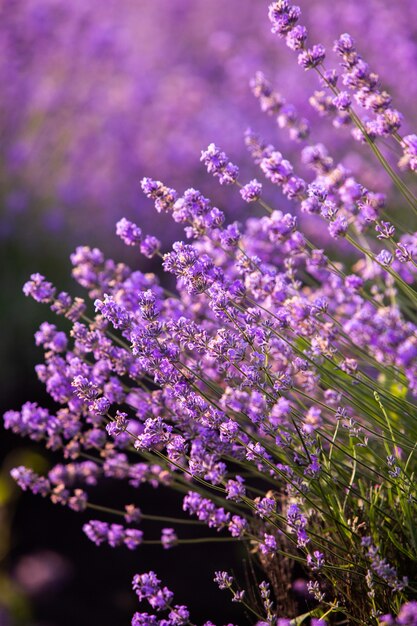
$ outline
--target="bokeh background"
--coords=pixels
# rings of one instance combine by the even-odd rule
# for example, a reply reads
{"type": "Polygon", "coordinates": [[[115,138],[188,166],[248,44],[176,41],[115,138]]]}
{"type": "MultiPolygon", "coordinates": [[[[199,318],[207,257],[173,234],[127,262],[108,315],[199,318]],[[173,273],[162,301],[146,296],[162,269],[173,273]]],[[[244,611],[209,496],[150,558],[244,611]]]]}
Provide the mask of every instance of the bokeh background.
{"type": "MultiPolygon", "coordinates": [[[[243,182],[254,176],[254,169],[244,149],[243,132],[250,125],[297,162],[297,149],[271,119],[262,115],[248,85],[255,71],[261,68],[280,92],[313,122],[313,139],[324,141],[367,185],[388,192],[391,202],[401,204],[366,152],[352,140],[348,131],[337,131],[309,107],[308,98],[317,86],[314,76],[304,75],[290,51],[269,32],[266,0],[75,0],[4,0],[0,1],[0,246],[1,410],[18,407],[27,400],[48,403],[32,369],[41,355],[33,344],[33,334],[44,319],[53,320],[45,309],[24,298],[20,288],[31,272],[40,271],[60,288],[75,291],[70,279],[68,256],[77,244],[97,246],[114,258],[157,272],[150,262],[125,249],[114,235],[114,223],[123,216],[133,219],[147,232],[162,238],[164,248],[181,235],[166,216],[157,214],[140,192],[139,181],[144,176],[152,176],[181,191],[190,186],[199,188],[224,210],[229,220],[245,218],[254,207],[242,204],[234,191],[220,189],[208,177],[199,161],[200,150],[214,140],[241,166],[243,182]]],[[[234,609],[211,584],[212,572],[244,557],[222,550],[187,548],[168,551],[147,546],[132,554],[92,546],[81,532],[83,517],[16,491],[7,474],[12,466],[25,462],[44,472],[55,459],[41,448],[0,431],[0,626],[127,625],[136,603],[129,584],[133,574],[155,567],[168,585],[175,583],[177,601],[190,603],[196,621],[210,618],[221,623],[234,619],[234,609]]],[[[336,3],[332,0],[299,0],[312,43],[330,44],[343,31],[353,34],[362,53],[394,97],[394,103],[405,115],[405,133],[416,127],[417,61],[416,0],[352,0],[336,3]]],[[[150,488],[140,493],[140,500],[164,514],[178,506],[168,492],[156,498],[150,488]]],[[[283,198],[269,191],[274,206],[282,206],[283,198]]],[[[313,239],[321,237],[314,224],[306,223],[313,239]]],[[[114,498],[123,496],[118,485],[114,498]]]]}

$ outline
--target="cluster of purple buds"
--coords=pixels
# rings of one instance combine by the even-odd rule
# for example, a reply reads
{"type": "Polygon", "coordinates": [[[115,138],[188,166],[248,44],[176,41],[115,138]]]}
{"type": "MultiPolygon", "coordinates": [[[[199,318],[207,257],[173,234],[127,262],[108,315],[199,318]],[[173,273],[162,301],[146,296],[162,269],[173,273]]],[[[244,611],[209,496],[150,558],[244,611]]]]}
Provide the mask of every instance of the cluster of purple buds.
{"type": "Polygon", "coordinates": [[[404,576],[400,581],[396,570],[385,558],[381,557],[379,550],[373,543],[371,537],[367,536],[362,538],[361,545],[367,550],[367,556],[370,561],[370,565],[372,572],[385,582],[391,588],[396,591],[402,591],[408,584],[408,577],[404,576]]]}
{"type": "Polygon", "coordinates": [[[302,514],[298,505],[296,504],[292,504],[288,507],[287,514],[287,520],[289,531],[297,535],[297,545],[300,547],[305,547],[310,540],[307,534],[306,529],[307,521],[306,517],[302,514]]]}
{"type": "Polygon", "coordinates": [[[23,288],[23,291],[26,296],[30,296],[36,301],[42,303],[50,303],[53,299],[55,295],[56,290],[50,282],[46,281],[44,277],[40,273],[31,274],[30,281],[26,282],[23,288]]]}
{"type": "Polygon", "coordinates": [[[98,546],[104,543],[114,548],[124,545],[130,550],[134,550],[142,543],[143,537],[143,532],[137,529],[131,528],[126,528],[119,524],[109,524],[105,522],[97,520],[90,520],[88,523],[84,524],[83,529],[84,532],[89,539],[98,546]]]}
{"type": "Polygon", "coordinates": [[[161,543],[162,545],[165,549],[169,549],[175,546],[178,542],[178,538],[174,529],[172,528],[166,528],[162,529],[161,539],[161,543]]]}
{"type": "Polygon", "coordinates": [[[417,171],[417,135],[413,134],[406,136],[402,138],[403,155],[399,162],[399,166],[403,168],[407,167],[413,171],[417,171]]]}
{"type": "Polygon", "coordinates": [[[163,609],[167,607],[172,600],[174,594],[165,587],[161,588],[160,584],[161,582],[153,571],[149,572],[141,575],[136,575],[133,579],[133,589],[138,597],[139,601],[146,599],[154,609],[163,609]]]}
{"type": "MultiPolygon", "coordinates": [[[[161,243],[154,235],[148,235],[144,236],[142,233],[142,229],[133,222],[123,217],[116,225],[116,233],[127,246],[139,246],[140,251],[146,258],[151,258],[160,251],[161,243]]],[[[156,202],[160,202],[160,198],[158,197],[156,202]]]]}
{"type": "Polygon", "coordinates": [[[257,179],[253,179],[248,183],[241,188],[240,193],[244,201],[249,203],[256,201],[261,197],[262,191],[262,185],[257,179]]]}
{"type": "Polygon", "coordinates": [[[172,210],[174,204],[177,199],[177,193],[175,190],[165,186],[162,182],[154,180],[146,177],[141,180],[141,187],[143,192],[146,196],[154,201],[156,210],[159,212],[168,212],[172,210]]]}
{"type": "MultiPolygon", "coordinates": [[[[370,137],[394,135],[401,127],[402,116],[397,110],[390,108],[391,98],[388,93],[379,89],[379,77],[371,71],[369,67],[358,52],[351,36],[345,33],[341,35],[334,45],[334,50],[342,59],[342,66],[344,70],[342,77],[343,82],[354,94],[354,98],[361,107],[375,115],[374,119],[365,122],[365,128],[367,133],[370,137]]],[[[341,92],[335,97],[334,103],[342,97],[347,103],[350,98],[345,92],[341,92]]],[[[353,133],[355,137],[363,139],[363,135],[361,129],[356,129],[353,133]]],[[[349,102],[345,108],[351,107],[349,102]]]]}
{"type": "Polygon", "coordinates": [[[233,576],[232,576],[225,571],[217,571],[216,573],[215,571],[215,576],[214,580],[218,586],[220,590],[229,589],[232,585],[234,581],[234,580],[233,576]]]}
{"type": "Polygon", "coordinates": [[[114,420],[110,422],[106,425],[106,429],[109,435],[113,437],[117,437],[121,434],[125,432],[128,426],[127,413],[119,411],[117,411],[114,420]]]}
{"type": "Polygon", "coordinates": [[[47,478],[41,477],[33,471],[23,466],[19,466],[11,470],[11,476],[17,483],[21,489],[25,491],[28,490],[35,494],[39,494],[45,497],[51,493],[51,485],[47,478]]]}
{"type": "Polygon", "coordinates": [[[293,50],[299,51],[298,62],[303,68],[307,70],[315,68],[323,63],[326,55],[326,51],[323,45],[319,44],[313,45],[311,48],[305,49],[305,42],[307,38],[307,29],[303,26],[297,24],[301,15],[300,7],[293,5],[287,0],[279,0],[269,5],[269,18],[272,25],[271,31],[286,39],[287,46],[293,50]]]}
{"type": "Polygon", "coordinates": [[[208,146],[206,150],[202,151],[200,160],[203,162],[206,167],[208,172],[219,178],[220,184],[231,184],[236,182],[239,174],[239,168],[231,162],[228,159],[227,155],[213,143],[208,146]]]}
{"type": "Polygon", "coordinates": [[[326,53],[325,47],[321,44],[316,44],[309,48],[301,52],[298,57],[298,63],[306,70],[314,69],[323,63],[326,53]]]}
{"type": "Polygon", "coordinates": [[[186,190],[182,196],[178,198],[173,207],[172,216],[175,221],[185,225],[185,232],[188,238],[197,238],[202,235],[206,234],[215,233],[221,228],[225,218],[224,213],[216,207],[212,207],[211,202],[196,189],[191,188],[186,190]]]}
{"type": "Polygon", "coordinates": [[[211,528],[215,528],[219,531],[226,526],[230,519],[230,514],[225,512],[224,507],[216,507],[214,503],[210,500],[202,497],[198,492],[190,492],[184,497],[183,504],[183,510],[186,511],[191,515],[196,515],[199,520],[204,522],[211,528]]]}
{"type": "Polygon", "coordinates": [[[85,510],[87,506],[87,495],[85,491],[81,489],[76,489],[70,492],[61,481],[55,485],[51,484],[51,480],[47,478],[40,476],[34,471],[23,466],[19,466],[11,470],[11,476],[23,491],[29,490],[34,494],[38,494],[44,497],[49,496],[52,502],[56,504],[60,504],[68,507],[77,512],[81,512],[85,510]]]}
{"type": "Polygon", "coordinates": [[[312,555],[310,554],[307,555],[307,563],[310,568],[314,571],[321,569],[325,562],[324,554],[317,550],[315,550],[312,555]]]}
{"type": "Polygon", "coordinates": [[[263,555],[272,556],[276,555],[277,547],[277,542],[275,536],[267,533],[264,533],[263,541],[259,545],[260,550],[263,555]]]}
{"type": "Polygon", "coordinates": [[[166,586],[162,587],[161,582],[153,571],[142,574],[138,574],[134,576],[132,583],[133,588],[140,602],[146,600],[149,604],[157,613],[168,612],[166,618],[160,619],[154,614],[149,614],[145,612],[139,613],[135,613],[132,619],[132,626],[184,626],[189,623],[190,613],[185,605],[172,605],[174,594],[166,586]]]}

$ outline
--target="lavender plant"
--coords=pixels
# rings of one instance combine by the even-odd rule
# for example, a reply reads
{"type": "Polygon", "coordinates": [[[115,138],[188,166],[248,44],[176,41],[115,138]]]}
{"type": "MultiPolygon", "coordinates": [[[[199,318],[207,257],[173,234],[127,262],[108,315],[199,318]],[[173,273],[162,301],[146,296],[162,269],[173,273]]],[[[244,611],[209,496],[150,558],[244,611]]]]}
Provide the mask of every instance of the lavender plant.
{"type": "MultiPolygon", "coordinates": [[[[242,606],[242,618],[260,626],[344,624],[407,625],[417,624],[417,554],[415,473],[417,370],[416,299],[415,280],[417,235],[401,226],[406,216],[393,215],[382,194],[365,187],[323,144],[311,142],[306,119],[287,106],[261,73],[251,83],[263,110],[274,115],[301,146],[301,161],[314,175],[305,178],[283,154],[249,130],[246,136],[248,150],[269,184],[276,185],[298,212],[312,214],[318,229],[326,228],[330,239],[347,244],[356,256],[352,266],[329,257],[299,230],[295,215],[270,206],[262,199],[263,185],[257,178],[241,183],[238,168],[215,143],[202,152],[201,161],[220,184],[232,187],[243,202],[259,204],[264,216],[226,224],[226,214],[194,187],[180,193],[160,181],[143,177],[141,188],[159,213],[166,212],[184,228],[186,238],[164,253],[161,243],[128,219],[119,220],[115,231],[127,246],[137,246],[143,256],[160,258],[163,271],[175,279],[175,289],[170,290],[156,277],[105,258],[98,248],[79,247],[71,257],[73,278],[89,293],[85,300],[60,292],[44,277],[34,273],[24,287],[24,293],[45,304],[71,324],[67,332],[45,322],[34,337],[45,351],[45,361],[35,369],[58,408],[51,412],[31,402],[4,415],[5,427],[63,453],[65,460],[43,477],[23,466],[11,471],[20,487],[77,511],[91,511],[92,519],[82,527],[91,542],[135,550],[145,543],[160,543],[166,550],[196,541],[186,534],[189,523],[208,527],[198,541],[240,542],[264,573],[247,585],[227,571],[212,572],[216,584],[242,606]],[[177,493],[187,517],[157,516],[141,511],[138,490],[143,483],[168,487],[177,493]],[[107,477],[130,483],[134,494],[122,511],[91,497],[88,489],[107,477]],[[140,531],[140,522],[147,519],[164,524],[158,541],[140,531]],[[305,600],[297,594],[296,579],[304,579],[305,600]]],[[[324,45],[311,45],[297,6],[278,0],[268,7],[272,28],[298,55],[299,66],[317,73],[323,92],[312,99],[338,126],[352,125],[354,137],[364,142],[397,188],[411,214],[417,210],[417,200],[398,168],[416,169],[416,135],[401,133],[401,116],[348,35],[341,35],[333,47],[341,60],[340,69],[328,68],[324,45]],[[394,164],[385,152],[389,141],[399,153],[394,164]]],[[[132,625],[194,625],[188,608],[175,602],[174,595],[151,570],[133,575],[133,591],[147,606],[133,616],[132,625]]]]}

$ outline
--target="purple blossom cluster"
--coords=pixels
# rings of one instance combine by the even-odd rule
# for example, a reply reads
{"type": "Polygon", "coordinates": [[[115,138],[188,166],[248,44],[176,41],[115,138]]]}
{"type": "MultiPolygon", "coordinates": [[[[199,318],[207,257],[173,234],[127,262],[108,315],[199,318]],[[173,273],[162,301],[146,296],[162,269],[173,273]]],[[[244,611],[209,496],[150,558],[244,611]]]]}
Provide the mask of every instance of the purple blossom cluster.
{"type": "MultiPolygon", "coordinates": [[[[163,612],[167,612],[167,616],[161,620],[157,615],[143,612],[141,613],[137,612],[133,617],[132,622],[132,626],[184,626],[189,623],[189,612],[186,606],[182,605],[172,605],[174,593],[166,587],[161,587],[161,582],[153,571],[148,572],[140,575],[136,575],[133,579],[133,588],[138,597],[139,601],[147,600],[151,608],[159,613],[163,612]]],[[[204,626],[210,626],[211,622],[207,622],[204,626]]]]}
{"type": "Polygon", "coordinates": [[[22,466],[12,469],[11,474],[12,477],[23,491],[29,490],[34,494],[38,494],[44,497],[49,496],[52,502],[67,506],[76,512],[80,512],[85,510],[87,506],[87,495],[83,489],[76,489],[72,491],[65,488],[64,484],[60,482],[54,486],[49,479],[38,475],[32,470],[22,466]]]}
{"type": "Polygon", "coordinates": [[[114,548],[124,545],[130,550],[134,550],[141,544],[143,535],[142,531],[132,528],[126,528],[119,524],[110,524],[97,520],[92,520],[84,525],[83,529],[87,537],[98,546],[105,543],[114,548]]]}
{"type": "MultiPolygon", "coordinates": [[[[165,213],[184,228],[185,239],[168,247],[126,218],[118,221],[115,232],[127,246],[137,246],[142,256],[158,259],[170,282],[107,258],[98,248],[78,247],[71,257],[73,278],[88,292],[84,300],[59,291],[41,274],[32,274],[23,292],[67,319],[67,332],[45,321],[34,338],[45,354],[35,371],[55,404],[49,411],[32,402],[4,415],[5,428],[61,451],[65,460],[43,477],[22,466],[11,471],[22,490],[31,490],[77,511],[92,510],[123,518],[128,525],[147,519],[165,524],[157,540],[144,538],[142,530],[95,519],[84,524],[84,532],[93,543],[137,549],[141,544],[156,543],[166,549],[196,540],[176,531],[178,525],[197,524],[207,529],[199,541],[240,542],[258,562],[267,579],[256,585],[256,593],[247,594],[227,571],[215,572],[215,582],[249,613],[258,626],[278,626],[309,618],[314,626],[341,612],[350,623],[414,624],[413,620],[416,568],[414,555],[416,506],[414,445],[417,386],[417,332],[416,303],[417,233],[401,228],[382,194],[370,188],[323,143],[310,142],[310,124],[258,72],[251,87],[260,104],[298,143],[303,170],[287,155],[249,130],[245,138],[248,151],[272,190],[279,186],[289,209],[269,207],[257,177],[243,184],[244,175],[215,142],[200,154],[207,171],[246,203],[256,203],[261,214],[228,223],[225,213],[193,186],[182,193],[151,176],[141,179],[142,192],[160,214],[165,213]],[[138,489],[145,483],[174,490],[187,517],[155,516],[138,509],[138,489]],[[108,478],[125,481],[135,494],[122,511],[94,501],[89,488],[108,478]],[[301,214],[308,214],[317,228],[355,252],[355,263],[342,264],[299,228],[301,214]],[[292,591],[296,571],[301,571],[314,608],[300,617],[300,604],[292,591]]],[[[324,69],[325,48],[321,43],[308,47],[308,29],[300,24],[301,10],[287,0],[279,0],[268,7],[273,32],[283,37],[303,68],[318,71],[326,92],[313,98],[342,125],[349,119],[374,152],[411,208],[417,211],[416,198],[373,141],[386,135],[407,149],[407,164],[412,170],[413,140],[398,135],[400,117],[348,35],[341,35],[334,48],[342,59],[341,81],[350,91],[338,91],[336,71],[324,69]],[[376,116],[365,123],[352,107],[353,99],[376,116]]],[[[134,576],[133,587],[140,602],[146,600],[154,613],[136,612],[131,624],[191,625],[188,607],[173,603],[173,593],[151,572],[134,576]]]]}

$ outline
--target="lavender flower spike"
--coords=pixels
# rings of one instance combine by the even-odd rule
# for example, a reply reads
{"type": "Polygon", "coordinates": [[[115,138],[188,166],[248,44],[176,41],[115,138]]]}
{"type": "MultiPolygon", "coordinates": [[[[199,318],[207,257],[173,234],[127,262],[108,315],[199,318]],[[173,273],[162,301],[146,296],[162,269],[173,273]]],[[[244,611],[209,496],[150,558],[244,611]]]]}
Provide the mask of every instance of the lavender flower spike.
{"type": "Polygon", "coordinates": [[[239,172],[239,168],[228,160],[227,155],[212,142],[205,151],[202,151],[200,160],[205,164],[208,172],[219,178],[220,184],[231,184],[236,182],[239,172]]]}

